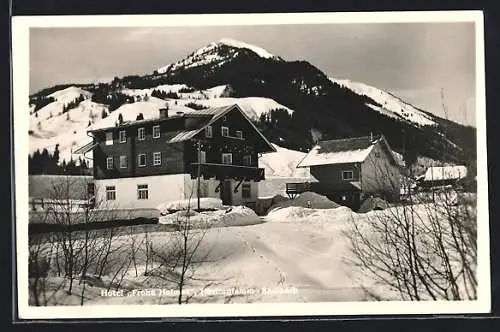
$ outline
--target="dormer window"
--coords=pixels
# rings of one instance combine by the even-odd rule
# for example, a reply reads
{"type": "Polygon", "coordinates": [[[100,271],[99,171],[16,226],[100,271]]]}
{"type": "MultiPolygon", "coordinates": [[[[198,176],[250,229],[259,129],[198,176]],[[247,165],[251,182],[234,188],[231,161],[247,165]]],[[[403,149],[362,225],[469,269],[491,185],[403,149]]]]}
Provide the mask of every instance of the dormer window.
{"type": "Polygon", "coordinates": [[[106,139],[105,144],[108,145],[113,145],[113,133],[111,132],[107,132],[106,135],[106,139]]]}
{"type": "Polygon", "coordinates": [[[228,137],[229,135],[229,128],[225,126],[222,126],[221,129],[221,135],[225,137],[228,137]]]}
{"type": "Polygon", "coordinates": [[[160,127],[159,125],[155,125],[154,127],[153,125],[153,138],[160,138],[160,127]]]}
{"type": "Polygon", "coordinates": [[[145,140],[145,128],[138,128],[138,140],[145,140]]]}
{"type": "Polygon", "coordinates": [[[243,139],[243,132],[240,130],[239,130],[235,132],[235,137],[240,138],[238,139],[243,139]]]}
{"type": "Polygon", "coordinates": [[[207,126],[205,129],[205,137],[210,138],[214,137],[213,136],[213,130],[212,126],[207,126]]]}

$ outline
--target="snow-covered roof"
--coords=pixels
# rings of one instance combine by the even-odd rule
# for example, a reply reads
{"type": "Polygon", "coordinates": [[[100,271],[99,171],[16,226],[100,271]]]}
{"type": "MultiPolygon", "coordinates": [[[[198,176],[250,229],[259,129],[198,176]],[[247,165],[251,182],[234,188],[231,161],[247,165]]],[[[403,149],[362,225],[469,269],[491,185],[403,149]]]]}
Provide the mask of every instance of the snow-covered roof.
{"type": "Polygon", "coordinates": [[[276,152],[276,149],[273,145],[258,129],[251,120],[245,113],[237,104],[234,104],[229,106],[212,108],[199,110],[191,112],[190,114],[205,115],[209,115],[213,117],[198,129],[181,131],[177,132],[169,141],[171,143],[175,143],[180,142],[191,139],[199,133],[222,117],[230,111],[237,109],[250,124],[266,143],[269,147],[269,150],[266,152],[276,152]]]}
{"type": "Polygon", "coordinates": [[[337,164],[363,162],[368,156],[377,142],[383,139],[383,136],[373,137],[368,136],[366,137],[362,137],[322,141],[312,148],[304,158],[297,166],[298,168],[331,164],[337,164]]]}
{"type": "Polygon", "coordinates": [[[429,167],[424,175],[423,180],[426,181],[432,181],[453,180],[457,180],[464,179],[467,175],[467,170],[466,166],[460,165],[453,166],[437,166],[429,167]]]}
{"type": "MultiPolygon", "coordinates": [[[[132,120],[125,121],[123,125],[128,126],[146,122],[157,121],[168,121],[173,118],[184,116],[199,116],[206,117],[208,121],[204,121],[197,129],[184,130],[180,130],[169,133],[167,142],[172,143],[179,143],[193,138],[207,127],[212,124],[233,109],[237,109],[263,139],[269,147],[268,151],[276,151],[275,147],[265,137],[257,128],[245,113],[236,103],[230,106],[207,108],[209,109],[193,110],[188,113],[184,113],[180,115],[173,115],[163,119],[152,117],[148,119],[132,121],[132,120]]],[[[96,128],[91,127],[90,132],[104,130],[110,128],[115,128],[115,125],[104,127],[100,126],[96,128]]],[[[83,149],[84,147],[79,148],[83,149]]],[[[116,123],[117,119],[114,123],[116,123]]]]}
{"type": "Polygon", "coordinates": [[[173,132],[169,135],[168,139],[168,143],[177,143],[185,141],[190,139],[194,137],[199,131],[198,129],[194,130],[185,130],[173,132]]]}

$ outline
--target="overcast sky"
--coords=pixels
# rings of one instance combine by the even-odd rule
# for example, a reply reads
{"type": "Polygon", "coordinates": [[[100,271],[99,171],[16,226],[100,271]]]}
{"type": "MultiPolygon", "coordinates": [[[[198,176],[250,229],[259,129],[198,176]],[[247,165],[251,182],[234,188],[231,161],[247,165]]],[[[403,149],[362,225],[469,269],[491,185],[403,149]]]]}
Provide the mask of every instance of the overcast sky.
{"type": "Polygon", "coordinates": [[[82,83],[117,76],[150,73],[155,69],[179,60],[197,49],[222,38],[231,38],[256,45],[287,60],[306,60],[331,77],[360,81],[394,93],[413,104],[443,117],[440,94],[442,88],[451,119],[461,123],[475,125],[475,38],[474,23],[373,23],[369,24],[341,24],[211,27],[123,28],[30,28],[30,93],[58,83],[82,83]]]}

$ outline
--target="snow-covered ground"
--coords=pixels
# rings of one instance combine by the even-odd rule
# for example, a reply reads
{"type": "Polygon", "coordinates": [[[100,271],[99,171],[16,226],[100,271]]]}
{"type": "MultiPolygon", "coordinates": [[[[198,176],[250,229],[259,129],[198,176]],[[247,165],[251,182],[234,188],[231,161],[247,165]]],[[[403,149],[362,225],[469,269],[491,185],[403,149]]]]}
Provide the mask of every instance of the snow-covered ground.
{"type": "Polygon", "coordinates": [[[175,225],[185,220],[194,227],[202,228],[215,227],[244,226],[258,224],[262,222],[262,219],[250,208],[243,206],[236,206],[225,209],[221,209],[213,211],[208,211],[199,213],[193,210],[183,210],[159,216],[159,224],[175,225]]]}
{"type": "Polygon", "coordinates": [[[346,79],[342,79],[330,78],[331,81],[347,88],[360,95],[364,95],[370,98],[382,106],[379,106],[371,104],[366,104],[372,109],[390,117],[401,119],[420,126],[436,126],[437,124],[432,120],[430,116],[419,110],[395,96],[387,92],[364,83],[356,82],[346,79]]]}
{"type": "MultiPolygon", "coordinates": [[[[168,105],[168,114],[187,113],[196,111],[185,105],[193,102],[206,107],[218,107],[238,104],[247,115],[254,121],[258,121],[261,114],[267,113],[271,110],[279,108],[286,109],[291,115],[294,111],[271,99],[259,97],[235,98],[221,97],[228,87],[224,85],[215,86],[205,90],[195,90],[191,92],[179,92],[183,89],[192,89],[184,84],[173,84],[171,85],[160,85],[156,87],[147,89],[122,89],[122,93],[135,97],[137,101],[122,106],[110,113],[107,105],[95,103],[90,100],[92,93],[73,86],[50,94],[56,100],[35,112],[32,105],[30,109],[29,138],[30,153],[46,148],[51,154],[59,143],[60,161],[64,160],[69,161],[74,150],[90,142],[92,138],[87,135],[88,130],[115,126],[121,113],[124,121],[134,121],[141,112],[145,119],[159,118],[159,109],[168,105]],[[153,90],[177,93],[181,99],[169,99],[165,100],[150,96],[153,90]],[[81,94],[85,99],[75,108],[63,113],[64,106],[78,98],[81,94]],[[107,115],[103,120],[103,112],[107,115]]],[[[74,160],[79,158],[73,155],[74,160]]]]}
{"type": "MultiPolygon", "coordinates": [[[[192,210],[197,209],[198,200],[195,198],[189,199],[173,201],[165,202],[161,204],[156,207],[160,212],[162,214],[166,214],[170,211],[186,210],[190,209],[192,210]]],[[[222,200],[217,198],[206,197],[202,197],[200,200],[200,209],[222,209],[223,207],[222,200]]]]}
{"type": "MultiPolygon", "coordinates": [[[[243,217],[254,220],[255,216],[247,208],[235,207],[232,216],[230,211],[224,221],[226,227],[209,228],[204,236],[200,252],[210,252],[209,262],[197,267],[196,274],[201,280],[211,280],[212,286],[207,286],[194,282],[185,288],[200,291],[204,286],[207,292],[194,297],[190,302],[246,303],[251,302],[300,302],[333,301],[353,301],[366,299],[365,295],[349,276],[349,267],[343,265],[342,258],[348,252],[341,234],[342,226],[350,211],[341,208],[327,211],[325,216],[308,222],[303,220],[283,219],[271,216],[264,222],[250,224],[243,217]],[[229,290],[235,288],[252,290],[253,294],[237,296],[227,296],[223,294],[205,295],[216,290],[229,290]],[[329,219],[327,215],[336,217],[329,219]]],[[[103,286],[88,287],[88,304],[175,303],[176,298],[167,296],[104,297],[99,295],[103,286]]],[[[127,289],[168,288],[173,287],[162,281],[155,281],[140,275],[136,277],[132,265],[123,284],[134,286],[127,289]]],[[[147,234],[154,247],[160,248],[171,239],[171,232],[157,232],[147,234]]],[[[121,236],[116,239],[116,245],[127,247],[123,244],[131,240],[131,236],[121,236]]],[[[60,300],[66,304],[78,301],[62,294],[60,300]]],[[[145,234],[135,234],[136,244],[140,242],[145,234]]],[[[141,262],[138,271],[145,269],[141,262]]],[[[77,294],[80,286],[74,285],[77,294]]]]}
{"type": "MultiPolygon", "coordinates": [[[[265,218],[258,218],[250,209],[243,207],[207,212],[220,221],[205,229],[196,228],[197,233],[192,234],[202,238],[194,259],[204,257],[204,263],[195,266],[195,279],[185,285],[185,291],[195,295],[189,303],[313,302],[358,301],[374,300],[365,290],[383,296],[385,300],[397,300],[399,295],[370,276],[360,272],[353,263],[349,237],[345,234],[355,223],[370,241],[382,235],[370,232],[369,221],[380,217],[397,215],[403,207],[392,207],[384,211],[372,211],[362,214],[355,213],[346,207],[315,209],[293,206],[273,210],[265,218]],[[247,290],[245,294],[230,294],[234,289],[247,290]]],[[[100,296],[100,291],[106,288],[112,275],[106,275],[87,287],[85,304],[160,304],[175,303],[177,298],[171,294],[157,293],[145,296],[133,295],[134,290],[155,289],[176,289],[174,285],[162,279],[144,275],[144,258],[139,250],[137,256],[136,266],[130,265],[125,272],[122,287],[125,293],[131,292],[132,296],[100,296]]],[[[162,250],[177,237],[173,231],[160,231],[145,233],[132,233],[123,232],[114,239],[113,245],[120,248],[110,259],[121,261],[127,256],[130,243],[140,246],[147,239],[154,250],[162,250]]],[[[68,296],[62,288],[55,297],[59,304],[78,304],[81,286],[75,282],[74,295],[68,296]]],[[[430,206],[421,204],[412,206],[412,211],[416,211],[425,218],[430,206]]],[[[50,277],[49,283],[61,282],[62,278],[50,277]]],[[[149,262],[149,270],[155,267],[159,263],[149,262]]],[[[199,218],[201,214],[193,213],[190,217],[199,218]]],[[[181,210],[176,217],[183,218],[181,210]]]]}
{"type": "MultiPolygon", "coordinates": [[[[60,160],[64,160],[69,161],[72,155],[72,151],[88,143],[92,140],[87,134],[90,124],[97,122],[102,118],[102,112],[107,110],[107,106],[93,102],[88,99],[82,102],[75,108],[70,110],[63,114],[62,112],[63,104],[57,101],[50,104],[41,109],[35,114],[30,115],[30,124],[29,149],[30,153],[34,153],[37,149],[41,151],[45,148],[51,153],[54,151],[56,144],[59,144],[60,160]]],[[[75,160],[79,156],[73,156],[75,160]]]]}
{"type": "Polygon", "coordinates": [[[57,91],[49,95],[49,97],[52,97],[58,101],[62,103],[66,103],[66,104],[73,101],[81,95],[86,99],[90,98],[92,94],[89,92],[83,89],[74,86],[70,86],[70,87],[60,90],[57,91]]]}

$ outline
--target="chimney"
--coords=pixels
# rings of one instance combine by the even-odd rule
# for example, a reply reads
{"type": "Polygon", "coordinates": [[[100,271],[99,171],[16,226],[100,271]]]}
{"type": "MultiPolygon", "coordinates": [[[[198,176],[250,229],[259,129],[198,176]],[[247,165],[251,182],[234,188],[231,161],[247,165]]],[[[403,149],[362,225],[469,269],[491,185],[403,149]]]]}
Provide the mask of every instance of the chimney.
{"type": "Polygon", "coordinates": [[[165,107],[159,109],[160,117],[160,119],[163,119],[168,118],[168,102],[165,106],[165,107]]]}
{"type": "Polygon", "coordinates": [[[373,142],[373,134],[374,133],[370,132],[370,141],[373,142]]]}

